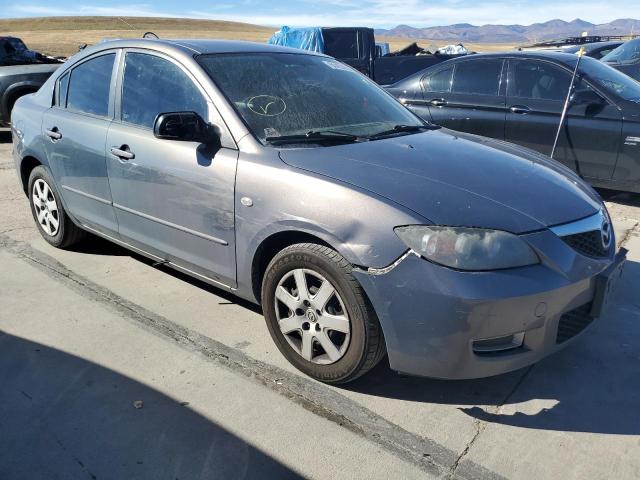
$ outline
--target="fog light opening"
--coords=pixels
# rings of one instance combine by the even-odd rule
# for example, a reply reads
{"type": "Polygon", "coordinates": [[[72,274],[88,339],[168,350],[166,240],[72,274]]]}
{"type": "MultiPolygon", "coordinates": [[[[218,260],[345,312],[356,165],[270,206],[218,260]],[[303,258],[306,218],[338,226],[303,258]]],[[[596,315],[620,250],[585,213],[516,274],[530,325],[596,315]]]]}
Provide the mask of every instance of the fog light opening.
{"type": "Polygon", "coordinates": [[[502,352],[514,349],[519,348],[523,345],[524,341],[525,332],[520,332],[509,335],[484,339],[473,341],[473,352],[482,354],[502,352]]]}

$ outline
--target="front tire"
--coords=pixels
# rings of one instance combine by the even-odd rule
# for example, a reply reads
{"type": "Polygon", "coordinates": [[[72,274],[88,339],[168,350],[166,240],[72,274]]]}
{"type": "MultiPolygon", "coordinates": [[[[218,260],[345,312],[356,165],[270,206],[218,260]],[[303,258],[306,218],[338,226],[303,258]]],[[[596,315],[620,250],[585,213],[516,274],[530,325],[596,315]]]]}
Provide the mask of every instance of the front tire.
{"type": "Polygon", "coordinates": [[[271,335],[278,348],[288,361],[304,373],[319,381],[333,384],[346,383],[354,380],[374,367],[383,357],[386,351],[382,331],[376,315],[360,285],[351,273],[353,267],[340,254],[328,247],[311,243],[288,246],[274,257],[267,268],[263,281],[262,292],[263,311],[271,335]]]}
{"type": "Polygon", "coordinates": [[[52,245],[59,248],[66,248],[78,242],[84,238],[85,232],[75,225],[66,213],[62,204],[54,183],[47,169],[42,166],[38,166],[33,169],[29,177],[28,192],[32,214],[40,233],[45,240],[52,245]]]}

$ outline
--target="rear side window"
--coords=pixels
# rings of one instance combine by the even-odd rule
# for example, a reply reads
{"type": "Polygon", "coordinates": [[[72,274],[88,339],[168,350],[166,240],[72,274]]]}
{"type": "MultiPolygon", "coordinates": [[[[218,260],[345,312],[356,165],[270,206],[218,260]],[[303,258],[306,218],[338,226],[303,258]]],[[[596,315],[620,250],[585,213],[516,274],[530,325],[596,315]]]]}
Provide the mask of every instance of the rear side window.
{"type": "Polygon", "coordinates": [[[66,107],[67,101],[67,95],[69,83],[70,73],[67,73],[61,77],[58,81],[57,95],[56,100],[56,105],[62,107],[66,107]]]}
{"type": "Polygon", "coordinates": [[[545,62],[526,60],[514,60],[511,64],[511,79],[509,83],[508,95],[512,97],[541,100],[564,101],[567,95],[571,80],[571,75],[567,72],[549,63],[545,62]]]}
{"type": "Polygon", "coordinates": [[[115,54],[108,54],[89,60],[74,68],[71,72],[68,85],[67,102],[67,108],[73,110],[94,115],[106,117],[108,114],[110,87],[115,54]]]}
{"type": "Polygon", "coordinates": [[[323,37],[325,49],[324,53],[331,56],[341,59],[355,59],[359,58],[359,54],[358,31],[331,31],[323,30],[323,37]]]}
{"type": "Polygon", "coordinates": [[[451,88],[451,83],[453,70],[453,66],[451,66],[428,75],[423,78],[422,82],[424,90],[428,92],[450,92],[451,88]]]}
{"type": "Polygon", "coordinates": [[[203,119],[208,120],[208,110],[207,103],[203,95],[194,83],[183,70],[173,63],[163,58],[157,56],[139,53],[126,53],[122,94],[122,121],[129,123],[152,128],[158,114],[162,113],[184,111],[192,111],[198,113],[203,119]]]}
{"type": "Polygon", "coordinates": [[[460,62],[456,64],[452,90],[454,93],[498,96],[499,91],[503,62],[501,59],[482,59],[484,60],[466,61],[460,62]]]}

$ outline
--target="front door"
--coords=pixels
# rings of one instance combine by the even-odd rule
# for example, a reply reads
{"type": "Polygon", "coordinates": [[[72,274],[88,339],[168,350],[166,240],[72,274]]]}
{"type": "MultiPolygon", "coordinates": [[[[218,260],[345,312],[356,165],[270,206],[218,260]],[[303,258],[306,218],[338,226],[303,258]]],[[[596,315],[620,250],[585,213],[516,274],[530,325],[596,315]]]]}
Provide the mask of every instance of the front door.
{"type": "MultiPolygon", "coordinates": [[[[550,155],[557,132],[562,112],[571,82],[571,72],[549,62],[528,59],[510,61],[509,86],[507,93],[507,118],[505,140],[530,148],[546,155],[550,155]]],[[[621,142],[622,116],[618,108],[596,92],[585,80],[577,78],[573,97],[577,100],[570,105],[560,135],[554,158],[586,178],[611,179],[615,167],[621,142]]]]}
{"type": "Polygon", "coordinates": [[[423,81],[425,103],[430,112],[434,123],[454,130],[501,139],[504,139],[505,111],[505,98],[502,83],[502,73],[504,60],[499,58],[479,59],[465,59],[449,66],[431,76],[426,77],[423,81]],[[448,73],[453,67],[452,76],[448,73]]]}
{"type": "Polygon", "coordinates": [[[108,178],[105,151],[107,132],[114,112],[110,96],[116,53],[111,52],[90,58],[63,75],[57,82],[55,105],[44,114],[42,127],[45,139],[45,147],[50,167],[58,185],[66,207],[72,215],[84,224],[103,232],[112,234],[117,231],[117,223],[111,203],[112,199],[108,178]]]}
{"type": "Polygon", "coordinates": [[[192,272],[231,286],[235,283],[234,185],[238,151],[224,147],[214,150],[197,143],[156,139],[153,133],[155,117],[162,112],[194,111],[208,121],[215,120],[215,107],[208,102],[205,93],[183,67],[166,57],[140,51],[127,51],[123,59],[123,71],[118,90],[121,94],[119,111],[109,129],[107,139],[108,170],[120,235],[123,240],[192,272]]]}

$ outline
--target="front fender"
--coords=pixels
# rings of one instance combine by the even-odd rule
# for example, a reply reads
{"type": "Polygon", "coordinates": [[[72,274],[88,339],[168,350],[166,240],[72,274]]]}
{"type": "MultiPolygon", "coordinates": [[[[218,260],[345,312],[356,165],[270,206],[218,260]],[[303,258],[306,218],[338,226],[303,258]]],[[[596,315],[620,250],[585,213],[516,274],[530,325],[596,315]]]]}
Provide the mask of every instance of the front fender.
{"type": "Polygon", "coordinates": [[[333,248],[355,266],[381,268],[390,264],[406,251],[406,247],[393,231],[394,226],[426,222],[421,218],[384,198],[330,178],[288,166],[270,152],[264,150],[255,155],[240,153],[236,178],[236,197],[235,208],[237,275],[239,295],[252,297],[252,268],[254,256],[264,240],[275,234],[285,231],[303,233],[315,236],[333,248]],[[251,199],[252,206],[244,206],[243,196],[251,199]]]}

